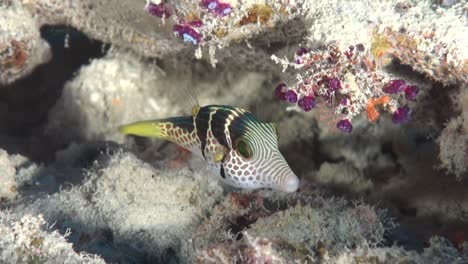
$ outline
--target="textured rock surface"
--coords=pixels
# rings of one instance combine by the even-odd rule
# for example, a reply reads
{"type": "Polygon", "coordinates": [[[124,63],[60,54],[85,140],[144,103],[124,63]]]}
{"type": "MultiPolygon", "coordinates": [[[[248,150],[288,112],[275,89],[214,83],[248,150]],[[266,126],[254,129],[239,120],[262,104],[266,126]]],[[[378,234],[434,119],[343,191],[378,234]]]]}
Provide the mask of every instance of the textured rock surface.
{"type": "Polygon", "coordinates": [[[98,256],[84,253],[76,253],[73,249],[71,244],[66,239],[69,233],[62,235],[55,231],[51,231],[49,224],[45,221],[41,215],[37,216],[27,215],[20,217],[1,211],[0,214],[0,262],[5,263],[77,263],[102,264],[106,262],[98,256]]]}
{"type": "Polygon", "coordinates": [[[0,85],[8,84],[31,73],[35,67],[48,61],[51,57],[50,46],[40,36],[38,23],[33,18],[30,13],[26,11],[18,1],[3,1],[0,4],[0,11],[2,14],[0,17],[0,85]]]}
{"type": "MultiPolygon", "coordinates": [[[[219,198],[222,190],[216,181],[202,173],[193,173],[187,168],[179,170],[152,167],[151,165],[140,160],[130,153],[118,152],[114,155],[102,153],[96,164],[82,177],[82,182],[71,188],[57,192],[49,196],[30,197],[30,202],[24,203],[19,211],[34,214],[43,214],[48,223],[57,222],[57,227],[63,231],[70,227],[72,231],[70,238],[75,244],[75,248],[92,252],[100,252],[107,260],[136,262],[154,259],[177,258],[180,262],[187,258],[190,237],[197,224],[219,198]]],[[[71,159],[67,164],[74,164],[71,159]]]]}
{"type": "Polygon", "coordinates": [[[0,150],[0,199],[2,200],[6,199],[13,200],[16,196],[16,177],[15,179],[16,170],[13,165],[7,152],[3,150],[0,150]]]}
{"type": "Polygon", "coordinates": [[[90,0],[82,1],[30,0],[21,0],[23,6],[31,12],[40,25],[45,24],[64,24],[72,26],[83,32],[91,37],[126,48],[130,48],[144,55],[154,57],[161,57],[165,55],[176,53],[182,49],[183,45],[174,39],[169,28],[162,25],[158,26],[157,19],[148,15],[144,8],[144,1],[138,1],[127,0],[117,1],[94,1],[90,0]]]}

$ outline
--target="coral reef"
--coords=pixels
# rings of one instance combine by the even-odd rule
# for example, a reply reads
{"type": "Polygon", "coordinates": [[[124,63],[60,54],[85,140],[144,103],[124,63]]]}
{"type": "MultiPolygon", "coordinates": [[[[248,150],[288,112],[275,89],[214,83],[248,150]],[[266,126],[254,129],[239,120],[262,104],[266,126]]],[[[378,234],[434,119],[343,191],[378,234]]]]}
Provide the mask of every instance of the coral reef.
{"type": "Polygon", "coordinates": [[[456,175],[459,180],[468,175],[468,100],[468,88],[464,86],[459,89],[461,89],[460,94],[457,93],[454,104],[458,106],[456,109],[462,113],[458,116],[454,117],[447,123],[440,136],[437,140],[439,144],[440,152],[441,167],[456,175]]]}
{"type": "Polygon", "coordinates": [[[156,87],[165,87],[169,84],[164,84],[162,79],[163,73],[158,67],[142,63],[137,57],[125,52],[115,52],[111,50],[104,58],[95,59],[87,66],[82,68],[73,80],[69,81],[65,86],[59,101],[52,110],[49,116],[50,121],[47,126],[47,133],[54,134],[64,134],[60,139],[66,142],[73,140],[113,140],[122,142],[123,136],[118,133],[117,127],[122,124],[141,119],[150,119],[157,115],[167,116],[174,115],[178,108],[171,107],[171,102],[167,100],[162,89],[156,87]],[[129,111],[134,105],[146,105],[150,107],[142,107],[136,111],[129,111]],[[64,128],[71,128],[64,132],[64,128]],[[73,129],[77,127],[81,129],[73,129]]]}
{"type": "Polygon", "coordinates": [[[293,260],[303,262],[312,259],[320,259],[325,256],[334,256],[346,248],[371,244],[375,246],[383,242],[384,230],[393,228],[393,223],[386,217],[384,212],[376,210],[368,205],[357,203],[352,205],[341,199],[326,198],[319,192],[296,195],[292,197],[270,193],[247,193],[233,193],[212,211],[211,217],[201,224],[194,241],[198,251],[197,256],[198,260],[214,262],[215,258],[224,259],[222,263],[230,263],[233,258],[243,258],[246,263],[255,263],[252,251],[262,255],[262,251],[278,252],[272,254],[272,258],[276,256],[288,263],[293,260]],[[229,230],[231,238],[225,234],[229,230]],[[259,246],[262,249],[251,249],[259,246]],[[239,247],[242,253],[238,256],[239,247]]]}
{"type": "Polygon", "coordinates": [[[172,20],[174,21],[173,32],[185,42],[198,46],[196,53],[197,59],[202,57],[202,47],[207,47],[211,64],[216,66],[217,60],[215,54],[217,49],[221,50],[229,46],[231,42],[244,40],[258,34],[266,29],[271,28],[280,22],[289,21],[300,15],[306,13],[302,3],[290,3],[272,0],[259,2],[255,1],[232,1],[204,0],[200,2],[194,1],[183,1],[173,2],[171,7],[160,1],[157,5],[149,0],[146,7],[150,14],[164,18],[169,18],[173,12],[172,20]]]}
{"type": "MultiPolygon", "coordinates": [[[[362,14],[377,14],[370,17],[345,16],[339,12],[334,12],[342,15],[329,19],[320,19],[321,13],[311,29],[311,36],[296,53],[292,60],[282,59],[272,54],[272,60],[283,66],[283,72],[291,68],[286,76],[287,82],[277,85],[275,92],[279,99],[296,104],[305,111],[309,111],[319,103],[325,103],[335,115],[336,127],[343,132],[350,133],[353,127],[351,121],[356,116],[365,110],[369,121],[376,122],[380,115],[375,106],[381,106],[393,115],[391,120],[397,124],[407,122],[411,117],[412,110],[407,106],[408,102],[415,101],[420,90],[417,84],[406,84],[404,80],[392,79],[384,68],[394,58],[420,72],[446,85],[466,83],[468,79],[468,65],[466,44],[461,36],[467,30],[463,25],[463,5],[459,3],[443,16],[436,14],[442,10],[429,11],[423,16],[419,16],[423,9],[429,10],[429,2],[390,3],[383,4],[376,2],[368,3],[360,2],[362,8],[368,10],[362,14]],[[348,31],[346,36],[353,36],[349,40],[344,37],[337,37],[335,32],[341,32],[339,26],[348,31]],[[385,16],[380,16],[375,10],[379,8],[386,9],[385,16]],[[436,26],[441,24],[449,25],[442,30],[436,26]],[[450,24],[447,19],[455,22],[450,24]],[[388,15],[389,11],[394,15],[388,15]]],[[[331,13],[332,4],[328,3],[327,10],[331,13]]],[[[310,7],[310,13],[319,12],[310,7]]]]}
{"type": "Polygon", "coordinates": [[[172,54],[176,53],[182,49],[183,45],[171,39],[168,30],[161,26],[154,26],[154,19],[146,14],[141,3],[136,4],[135,2],[130,0],[124,1],[78,1],[20,0],[25,9],[29,10],[39,25],[69,25],[83,32],[93,38],[125,48],[130,48],[140,54],[148,56],[161,57],[168,54],[172,54]]]}
{"type": "MultiPolygon", "coordinates": [[[[334,257],[325,256],[321,263],[331,264],[332,263],[351,263],[355,264],[388,263],[447,263],[447,262],[460,264],[465,262],[467,258],[460,254],[447,240],[435,237],[430,242],[430,247],[424,249],[423,253],[419,254],[414,251],[407,251],[401,248],[395,247],[371,248],[367,246],[361,247],[351,250],[347,250],[339,255],[334,257]]],[[[203,252],[199,258],[197,263],[231,263],[235,262],[248,263],[296,263],[301,262],[297,260],[289,260],[283,257],[282,254],[275,249],[275,244],[271,240],[259,238],[253,238],[246,233],[243,234],[246,236],[246,241],[232,241],[229,243],[222,244],[217,247],[212,248],[207,252],[203,252]]],[[[314,263],[315,259],[309,259],[310,263],[314,263]]]]}
{"type": "Polygon", "coordinates": [[[56,222],[56,227],[63,231],[71,229],[70,240],[74,242],[75,248],[88,251],[102,250],[101,254],[107,261],[119,259],[134,262],[152,259],[177,258],[181,261],[187,257],[188,242],[193,230],[208,210],[221,195],[221,189],[218,183],[204,176],[191,173],[189,169],[166,169],[155,164],[158,169],[140,160],[133,155],[116,150],[112,152],[92,153],[83,146],[76,146],[61,153],[62,157],[61,166],[65,165],[63,159],[67,159],[68,169],[68,177],[72,176],[70,164],[75,164],[89,155],[98,161],[94,164],[88,164],[89,170],[84,174],[74,176],[82,179],[79,185],[45,196],[39,195],[24,197],[28,202],[21,205],[17,210],[34,215],[42,214],[49,223],[56,222]],[[127,246],[126,252],[131,252],[130,257],[123,252],[118,254],[114,251],[127,246]]]}
{"type": "Polygon", "coordinates": [[[0,11],[2,15],[0,18],[0,84],[8,84],[30,74],[35,67],[48,61],[51,57],[49,45],[40,37],[39,28],[36,21],[33,18],[17,1],[3,1],[0,4],[0,11]]]}
{"type": "Polygon", "coordinates": [[[466,257],[459,253],[456,248],[452,246],[450,242],[445,239],[438,237],[433,237],[429,243],[429,247],[425,248],[423,253],[419,254],[413,251],[406,251],[400,248],[395,247],[391,248],[372,248],[374,249],[360,247],[354,250],[350,250],[334,258],[331,258],[323,263],[403,263],[448,263],[463,263],[466,261],[466,257]]]}
{"type": "MultiPolygon", "coordinates": [[[[118,132],[118,126],[140,120],[162,118],[185,114],[187,106],[182,103],[186,92],[190,89],[194,89],[200,102],[208,104],[214,104],[218,102],[210,98],[213,92],[219,93],[218,100],[227,104],[234,104],[240,97],[245,104],[251,104],[254,97],[255,92],[259,90],[265,77],[256,73],[240,74],[236,83],[230,85],[229,89],[239,89],[248,84],[251,88],[241,95],[235,95],[220,89],[226,82],[216,74],[206,74],[205,78],[200,79],[194,84],[190,76],[182,77],[178,74],[166,72],[153,63],[139,59],[134,53],[116,49],[111,49],[105,57],[93,60],[90,64],[82,68],[73,79],[66,83],[58,102],[50,112],[46,133],[52,135],[60,134],[62,136],[55,141],[65,143],[76,141],[111,140],[117,142],[123,142],[123,135],[118,132]],[[181,87],[179,91],[166,87],[181,87]],[[136,111],[134,106],[141,106],[136,111]]],[[[237,78],[227,73],[223,73],[224,78],[237,78]]],[[[181,64],[180,67],[187,67],[181,64]]]]}
{"type": "Polygon", "coordinates": [[[243,263],[300,263],[374,263],[378,260],[382,263],[404,263],[404,261],[413,261],[417,263],[442,263],[449,260],[454,263],[462,263],[467,260],[466,249],[468,243],[454,244],[444,238],[434,236],[429,241],[429,245],[421,253],[399,247],[387,247],[386,233],[391,233],[397,226],[384,212],[362,203],[349,204],[343,200],[324,198],[325,193],[317,190],[307,195],[299,194],[294,197],[279,196],[271,193],[233,193],[213,209],[211,217],[203,222],[193,240],[194,245],[198,245],[196,256],[197,263],[231,263],[237,261],[243,263]]]}
{"type": "Polygon", "coordinates": [[[16,198],[16,181],[15,177],[16,175],[16,171],[11,161],[7,152],[1,149],[0,154],[0,200],[8,199],[11,200],[16,198]]]}
{"type": "Polygon", "coordinates": [[[33,0],[2,0],[0,9],[0,263],[13,263],[306,263],[468,263],[467,222],[468,209],[467,176],[468,152],[468,47],[466,19],[468,5],[463,1],[401,0],[379,1],[343,1],[159,0],[133,1],[85,0],[81,1],[33,0]],[[204,161],[164,141],[122,136],[116,127],[136,121],[185,115],[191,110],[188,95],[194,91],[201,105],[218,104],[238,106],[252,111],[263,121],[277,123],[280,151],[300,180],[299,191],[288,194],[268,190],[246,191],[227,186],[209,171],[204,161]]]}
{"type": "Polygon", "coordinates": [[[76,253],[73,249],[71,244],[65,239],[69,236],[69,232],[62,235],[55,231],[49,231],[53,227],[48,225],[42,216],[23,215],[20,219],[5,212],[0,212],[0,261],[4,263],[90,263],[97,264],[106,262],[98,256],[84,253],[76,253]],[[47,225],[46,231],[43,227],[47,225]]]}

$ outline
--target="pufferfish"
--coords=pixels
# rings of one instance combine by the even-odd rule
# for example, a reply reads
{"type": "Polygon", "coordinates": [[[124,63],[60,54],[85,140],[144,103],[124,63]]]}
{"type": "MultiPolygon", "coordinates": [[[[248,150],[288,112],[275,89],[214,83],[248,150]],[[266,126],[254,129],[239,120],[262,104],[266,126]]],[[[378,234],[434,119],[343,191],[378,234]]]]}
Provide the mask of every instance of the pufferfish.
{"type": "Polygon", "coordinates": [[[242,108],[224,105],[209,105],[201,107],[196,100],[191,110],[191,116],[173,117],[162,119],[142,121],[122,126],[120,130],[123,134],[158,138],[173,142],[206,160],[213,171],[224,183],[241,189],[252,189],[267,188],[287,192],[294,192],[298,189],[299,179],[293,172],[278,148],[279,134],[275,123],[260,122],[254,114],[242,108]]]}

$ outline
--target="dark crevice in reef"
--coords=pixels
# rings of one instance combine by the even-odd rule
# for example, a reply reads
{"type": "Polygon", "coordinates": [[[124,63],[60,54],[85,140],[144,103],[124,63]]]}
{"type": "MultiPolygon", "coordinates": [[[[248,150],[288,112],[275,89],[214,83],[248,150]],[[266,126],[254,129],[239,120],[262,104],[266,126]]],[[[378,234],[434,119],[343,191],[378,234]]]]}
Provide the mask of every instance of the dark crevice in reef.
{"type": "Polygon", "coordinates": [[[50,162],[54,157],[55,150],[64,146],[55,146],[53,139],[44,135],[43,128],[47,120],[49,111],[55,104],[60,96],[65,83],[84,65],[88,64],[91,59],[102,57],[106,51],[102,43],[88,38],[83,34],[72,28],[64,26],[43,26],[41,30],[41,37],[47,41],[51,47],[53,56],[49,62],[38,67],[28,76],[9,85],[0,88],[0,110],[0,130],[0,148],[4,149],[11,154],[21,154],[37,162],[50,162]],[[65,46],[67,37],[69,45],[65,46]]]}
{"type": "Polygon", "coordinates": [[[255,223],[257,219],[253,218],[248,215],[243,215],[238,217],[232,222],[228,226],[228,232],[235,237],[236,240],[240,240],[243,236],[242,231],[247,230],[251,225],[255,223]]]}

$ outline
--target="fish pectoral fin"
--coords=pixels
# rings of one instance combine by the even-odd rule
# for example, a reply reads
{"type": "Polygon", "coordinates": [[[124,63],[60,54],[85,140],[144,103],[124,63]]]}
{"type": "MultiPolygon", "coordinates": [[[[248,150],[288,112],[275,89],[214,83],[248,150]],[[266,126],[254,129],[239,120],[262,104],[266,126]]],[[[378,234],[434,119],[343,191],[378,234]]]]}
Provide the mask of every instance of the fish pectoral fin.
{"type": "Polygon", "coordinates": [[[222,149],[216,152],[212,155],[212,161],[216,163],[220,163],[224,161],[224,159],[227,154],[227,149],[225,148],[222,149]]]}

